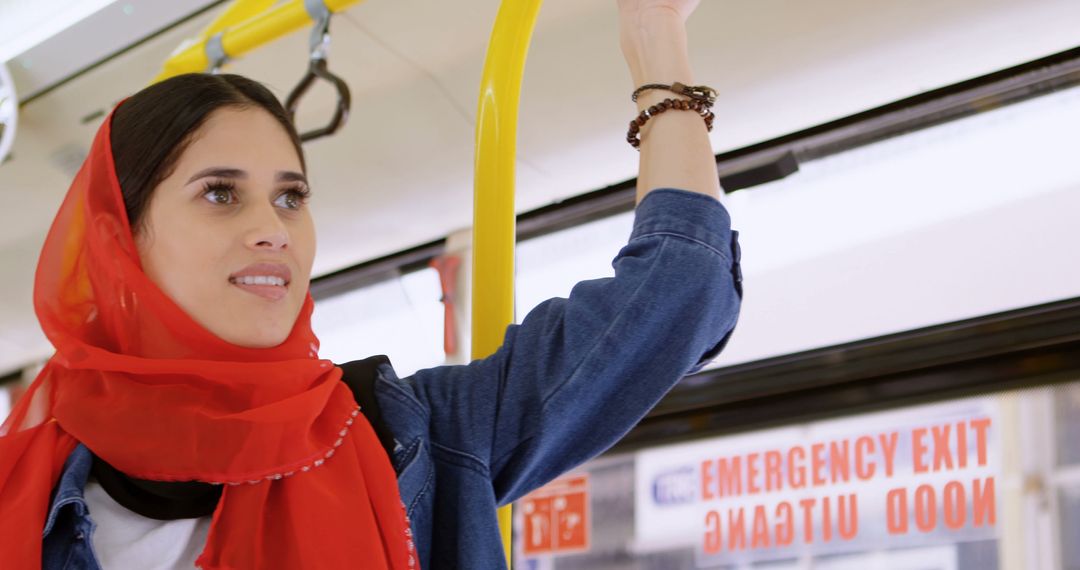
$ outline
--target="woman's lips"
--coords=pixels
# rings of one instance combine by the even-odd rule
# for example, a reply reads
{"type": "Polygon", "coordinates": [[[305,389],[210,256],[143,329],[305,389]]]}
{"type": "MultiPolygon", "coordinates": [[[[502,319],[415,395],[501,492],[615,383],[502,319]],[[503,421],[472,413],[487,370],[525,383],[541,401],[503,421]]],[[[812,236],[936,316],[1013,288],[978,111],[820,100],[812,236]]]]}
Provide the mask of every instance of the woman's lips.
{"type": "Polygon", "coordinates": [[[233,285],[243,290],[269,300],[276,301],[282,299],[287,295],[288,291],[287,286],[267,285],[263,285],[243,284],[232,282],[233,285]]]}
{"type": "Polygon", "coordinates": [[[272,301],[280,300],[286,296],[291,279],[291,271],[286,264],[270,262],[258,262],[249,265],[243,269],[232,274],[228,279],[231,284],[243,290],[272,301]]]}

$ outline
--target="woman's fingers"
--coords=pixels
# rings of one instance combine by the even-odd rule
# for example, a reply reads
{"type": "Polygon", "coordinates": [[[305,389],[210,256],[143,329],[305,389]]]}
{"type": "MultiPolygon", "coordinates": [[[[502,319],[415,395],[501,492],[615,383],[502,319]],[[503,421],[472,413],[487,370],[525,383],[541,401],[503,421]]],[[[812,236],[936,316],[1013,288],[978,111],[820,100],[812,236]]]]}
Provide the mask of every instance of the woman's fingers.
{"type": "Polygon", "coordinates": [[[666,11],[676,13],[684,22],[699,4],[701,0],[617,0],[620,16],[624,21],[632,20],[637,24],[639,20],[650,18],[652,14],[666,11]]]}

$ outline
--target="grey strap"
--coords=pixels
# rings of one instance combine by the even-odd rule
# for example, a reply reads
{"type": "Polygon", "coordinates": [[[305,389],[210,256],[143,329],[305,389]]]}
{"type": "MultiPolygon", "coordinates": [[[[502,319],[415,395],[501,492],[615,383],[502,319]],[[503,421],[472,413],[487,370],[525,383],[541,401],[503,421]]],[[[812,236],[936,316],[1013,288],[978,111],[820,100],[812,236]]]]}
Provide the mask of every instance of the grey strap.
{"type": "Polygon", "coordinates": [[[312,59],[325,59],[329,46],[329,27],[331,12],[323,0],[304,0],[304,5],[308,14],[314,22],[314,26],[312,30],[309,42],[310,51],[312,59]]]}
{"type": "Polygon", "coordinates": [[[222,67],[229,59],[224,49],[222,40],[223,30],[206,39],[205,50],[208,62],[208,72],[215,74],[219,73],[222,67]]]}

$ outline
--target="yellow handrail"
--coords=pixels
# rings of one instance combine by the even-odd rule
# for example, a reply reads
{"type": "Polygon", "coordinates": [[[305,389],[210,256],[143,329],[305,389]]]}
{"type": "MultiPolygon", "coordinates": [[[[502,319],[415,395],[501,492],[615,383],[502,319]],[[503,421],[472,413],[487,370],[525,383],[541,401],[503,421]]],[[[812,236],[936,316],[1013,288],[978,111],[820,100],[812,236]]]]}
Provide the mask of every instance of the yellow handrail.
{"type": "MultiPolygon", "coordinates": [[[[260,13],[252,10],[254,3],[233,15],[222,14],[210,27],[223,27],[222,43],[225,53],[230,57],[235,58],[267,43],[311,24],[311,19],[302,0],[291,0],[260,13]],[[233,23],[237,16],[251,13],[255,15],[241,22],[233,23]]],[[[183,73],[202,72],[207,70],[209,63],[205,50],[206,42],[217,30],[208,34],[209,29],[192,44],[185,46],[166,61],[160,74],[154,79],[155,83],[183,73]]],[[[363,0],[324,0],[327,7],[333,13],[339,12],[363,0]]]]}
{"type": "MultiPolygon", "coordinates": [[[[489,356],[501,346],[505,330],[514,320],[514,278],[515,220],[514,195],[517,117],[525,62],[533,30],[542,0],[502,0],[489,44],[481,83],[477,119],[474,191],[472,325],[472,358],[477,359],[489,356]]],[[[512,564],[512,509],[508,506],[499,510],[499,521],[508,565],[512,564]]]]}
{"type": "Polygon", "coordinates": [[[275,0],[235,0],[220,13],[200,34],[199,39],[205,39],[228,28],[253,17],[274,5],[275,0]]]}

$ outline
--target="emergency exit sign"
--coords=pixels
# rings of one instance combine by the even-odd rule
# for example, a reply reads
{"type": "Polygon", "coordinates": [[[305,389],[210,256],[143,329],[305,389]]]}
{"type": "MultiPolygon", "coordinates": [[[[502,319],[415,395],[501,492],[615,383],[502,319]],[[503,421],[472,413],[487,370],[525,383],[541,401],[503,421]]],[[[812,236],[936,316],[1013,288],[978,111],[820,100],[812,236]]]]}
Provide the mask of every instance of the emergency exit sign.
{"type": "Polygon", "coordinates": [[[586,551],[589,547],[590,522],[588,484],[588,476],[583,474],[558,479],[526,496],[520,503],[523,514],[524,530],[522,539],[524,555],[530,557],[539,555],[586,551]]]}

